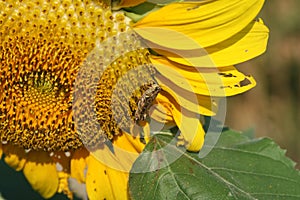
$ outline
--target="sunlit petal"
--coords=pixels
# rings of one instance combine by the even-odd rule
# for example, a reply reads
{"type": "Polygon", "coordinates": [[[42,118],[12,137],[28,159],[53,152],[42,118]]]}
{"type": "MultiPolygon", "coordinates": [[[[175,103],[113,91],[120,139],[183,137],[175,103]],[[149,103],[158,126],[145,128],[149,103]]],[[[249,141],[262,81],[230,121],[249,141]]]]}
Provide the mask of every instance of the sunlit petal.
{"type": "Polygon", "coordinates": [[[148,15],[134,25],[134,30],[144,38],[161,46],[174,49],[185,50],[211,46],[223,41],[229,38],[243,29],[253,20],[260,10],[265,0],[246,0],[242,1],[238,0],[219,0],[217,1],[205,0],[200,2],[188,2],[172,3],[148,15]]]}
{"type": "MultiPolygon", "coordinates": [[[[169,80],[165,77],[157,74],[156,78],[159,83],[164,91],[167,91],[170,95],[170,97],[173,97],[176,102],[181,106],[189,111],[205,115],[211,116],[215,114],[217,110],[217,106],[214,101],[213,97],[200,95],[181,88],[176,85],[169,80]]],[[[160,98],[159,96],[156,98],[160,98]]]]}
{"type": "Polygon", "coordinates": [[[124,134],[120,137],[116,137],[116,139],[114,141],[114,145],[122,148],[127,151],[132,152],[137,152],[141,153],[145,146],[145,144],[141,142],[139,137],[134,137],[131,135],[127,133],[122,133],[124,134]]]}
{"type": "Polygon", "coordinates": [[[200,150],[203,145],[204,141],[204,137],[205,133],[201,124],[199,114],[192,112],[189,111],[179,106],[176,102],[174,104],[174,101],[170,101],[170,97],[166,97],[164,93],[162,93],[158,96],[160,96],[159,101],[172,112],[174,119],[181,132],[181,133],[186,143],[187,141],[186,147],[189,151],[193,151],[196,152],[200,150]]]}
{"type": "Polygon", "coordinates": [[[107,199],[124,199],[124,200],[128,198],[127,194],[127,190],[128,172],[123,172],[109,167],[92,156],[88,157],[88,167],[86,180],[87,192],[90,200],[107,199]]]}
{"type": "Polygon", "coordinates": [[[265,52],[267,44],[269,34],[269,30],[263,23],[261,19],[258,21],[253,21],[241,31],[226,40],[212,46],[207,47],[203,49],[185,50],[178,50],[168,49],[163,47],[159,45],[148,42],[148,45],[155,49],[156,52],[167,57],[169,59],[176,62],[184,65],[204,67],[219,67],[232,65],[240,63],[253,58],[265,52]]]}
{"type": "MultiPolygon", "coordinates": [[[[223,67],[214,69],[212,68],[198,68],[190,66],[186,66],[173,62],[162,57],[152,56],[152,62],[155,64],[156,68],[163,76],[158,75],[156,76],[162,86],[165,85],[171,89],[175,91],[177,86],[192,93],[209,96],[219,97],[230,96],[238,94],[246,91],[254,87],[256,83],[252,76],[246,75],[238,71],[235,67],[231,66],[223,67]]],[[[191,98],[193,94],[190,94],[188,99],[192,99],[191,98]]],[[[181,95],[179,96],[186,97],[186,95],[181,95]]]]}
{"type": "Polygon", "coordinates": [[[53,163],[51,158],[49,157],[47,152],[42,152],[33,151],[29,152],[27,161],[24,167],[23,172],[26,178],[31,185],[33,189],[40,193],[44,198],[49,198],[54,195],[57,191],[59,184],[59,180],[57,172],[55,163],[53,163]]]}
{"type": "Polygon", "coordinates": [[[86,159],[89,155],[89,153],[85,148],[81,148],[81,149],[75,151],[73,155],[70,163],[71,167],[71,177],[73,177],[77,180],[82,183],[84,183],[86,178],[85,176],[85,172],[87,167],[86,159]]]}
{"type": "Polygon", "coordinates": [[[135,160],[138,156],[142,148],[140,147],[145,145],[138,139],[140,138],[132,138],[129,140],[128,138],[133,137],[129,135],[122,134],[121,136],[117,136],[112,144],[112,147],[108,147],[107,145],[103,145],[105,146],[99,150],[93,151],[90,153],[101,162],[107,165],[108,167],[123,171],[130,171],[132,165],[135,160]]]}

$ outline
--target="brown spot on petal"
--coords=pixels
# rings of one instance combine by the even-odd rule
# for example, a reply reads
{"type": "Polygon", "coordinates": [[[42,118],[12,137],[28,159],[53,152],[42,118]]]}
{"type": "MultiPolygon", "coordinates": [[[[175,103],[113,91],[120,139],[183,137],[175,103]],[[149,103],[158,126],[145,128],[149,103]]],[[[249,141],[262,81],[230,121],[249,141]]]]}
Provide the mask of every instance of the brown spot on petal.
{"type": "Polygon", "coordinates": [[[237,77],[231,73],[225,73],[222,72],[218,73],[218,74],[224,77],[237,77]]]}
{"type": "Polygon", "coordinates": [[[243,87],[248,85],[251,84],[250,80],[246,78],[244,80],[240,82],[240,86],[243,87]]]}

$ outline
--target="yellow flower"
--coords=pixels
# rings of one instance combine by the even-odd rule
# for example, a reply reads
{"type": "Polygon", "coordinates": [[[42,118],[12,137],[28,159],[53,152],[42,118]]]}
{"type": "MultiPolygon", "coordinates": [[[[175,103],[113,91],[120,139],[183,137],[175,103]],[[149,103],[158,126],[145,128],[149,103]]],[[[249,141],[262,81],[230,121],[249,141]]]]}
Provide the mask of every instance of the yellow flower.
{"type": "Polygon", "coordinates": [[[159,129],[149,119],[159,122],[167,128],[177,125],[181,131],[177,144],[184,144],[189,151],[199,151],[204,143],[204,133],[198,114],[212,116],[217,112],[217,98],[234,95],[248,90],[255,85],[254,79],[239,72],[233,65],[250,59],[262,53],[265,49],[269,31],[260,20],[254,21],[264,1],[260,0],[230,0],[172,3],[168,5],[149,3],[142,0],[130,1],[113,1],[114,12],[106,1],[56,0],[7,0],[0,2],[0,56],[1,60],[0,81],[0,155],[7,164],[18,171],[22,170],[30,185],[45,198],[49,198],[57,192],[65,193],[69,198],[73,198],[74,187],[69,180],[73,178],[80,183],[86,184],[86,191],[89,199],[128,199],[127,186],[128,174],[133,162],[143,149],[150,136],[151,128],[159,129]],[[130,18],[124,16],[122,8],[126,10],[129,17],[138,15],[127,7],[136,6],[150,6],[152,10],[140,14],[144,17],[134,23],[130,22],[130,18]],[[152,49],[150,54],[147,47],[152,49]]]}
{"type": "MultiPolygon", "coordinates": [[[[265,51],[268,38],[268,29],[263,23],[261,19],[254,20],[265,0],[247,0],[243,1],[235,0],[228,0],[210,1],[201,1],[172,3],[157,9],[162,5],[143,4],[151,11],[145,16],[140,12],[141,19],[134,8],[126,13],[136,21],[132,29],[141,36],[146,44],[156,53],[150,57],[152,62],[159,73],[155,77],[163,91],[156,97],[156,102],[165,106],[160,109],[167,109],[179,128],[189,151],[198,151],[202,147],[204,139],[204,132],[197,116],[199,114],[210,116],[214,115],[216,111],[216,98],[235,95],[247,91],[256,85],[255,80],[250,76],[242,74],[233,65],[252,59],[265,51]]],[[[157,0],[152,2],[163,3],[168,1],[157,0]]],[[[155,109],[160,113],[165,112],[155,109]]]]}

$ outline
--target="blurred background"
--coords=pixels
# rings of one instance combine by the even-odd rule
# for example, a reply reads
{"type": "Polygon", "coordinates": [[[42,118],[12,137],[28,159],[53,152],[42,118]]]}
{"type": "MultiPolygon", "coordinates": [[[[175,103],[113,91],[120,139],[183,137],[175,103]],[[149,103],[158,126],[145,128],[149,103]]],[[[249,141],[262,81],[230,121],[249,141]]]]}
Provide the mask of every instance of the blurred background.
{"type": "Polygon", "coordinates": [[[300,169],[300,71],[300,0],[267,0],[259,17],[262,17],[265,23],[270,29],[270,35],[267,52],[261,56],[245,63],[239,65],[238,69],[247,74],[253,75],[257,82],[257,86],[248,92],[244,94],[233,97],[227,99],[228,106],[227,109],[226,124],[232,128],[238,130],[254,129],[256,137],[261,137],[266,136],[271,138],[284,149],[287,149],[287,155],[299,164],[296,166],[300,169]]]}

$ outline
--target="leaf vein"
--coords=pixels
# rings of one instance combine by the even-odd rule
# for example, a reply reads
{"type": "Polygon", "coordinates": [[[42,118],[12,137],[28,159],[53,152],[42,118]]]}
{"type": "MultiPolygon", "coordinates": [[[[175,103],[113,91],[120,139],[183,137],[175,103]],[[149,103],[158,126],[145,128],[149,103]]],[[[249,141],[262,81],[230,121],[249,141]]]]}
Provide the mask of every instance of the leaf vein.
{"type": "Polygon", "coordinates": [[[219,170],[228,171],[240,173],[255,175],[259,176],[263,176],[275,178],[288,181],[296,183],[297,183],[299,182],[292,179],[285,177],[279,176],[268,174],[257,173],[245,171],[243,171],[232,169],[217,167],[212,167],[209,169],[215,170],[219,170]]]}
{"type": "Polygon", "coordinates": [[[280,160],[272,158],[272,157],[262,154],[255,152],[248,151],[244,150],[231,148],[225,147],[214,147],[214,149],[222,150],[226,150],[231,151],[239,152],[243,153],[257,156],[262,157],[276,161],[281,163],[288,167],[290,166],[288,165],[284,162],[280,160]]]}

